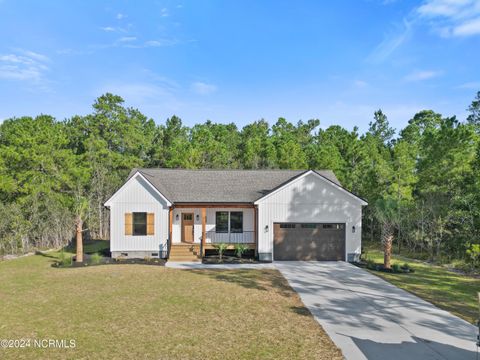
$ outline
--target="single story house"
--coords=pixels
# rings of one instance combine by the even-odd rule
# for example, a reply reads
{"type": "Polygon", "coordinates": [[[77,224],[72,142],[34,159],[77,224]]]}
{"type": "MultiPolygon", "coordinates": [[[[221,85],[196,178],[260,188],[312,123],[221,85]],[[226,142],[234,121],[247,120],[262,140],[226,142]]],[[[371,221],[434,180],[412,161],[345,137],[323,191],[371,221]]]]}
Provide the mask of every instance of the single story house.
{"type": "Polygon", "coordinates": [[[171,261],[197,260],[216,244],[225,243],[231,246],[241,242],[253,250],[261,261],[287,260],[332,260],[354,261],[361,253],[362,207],[368,203],[344,188],[331,170],[213,170],[147,169],[133,169],[125,183],[104,205],[110,209],[110,244],[112,257],[140,258],[149,257],[167,258],[171,261]]]}

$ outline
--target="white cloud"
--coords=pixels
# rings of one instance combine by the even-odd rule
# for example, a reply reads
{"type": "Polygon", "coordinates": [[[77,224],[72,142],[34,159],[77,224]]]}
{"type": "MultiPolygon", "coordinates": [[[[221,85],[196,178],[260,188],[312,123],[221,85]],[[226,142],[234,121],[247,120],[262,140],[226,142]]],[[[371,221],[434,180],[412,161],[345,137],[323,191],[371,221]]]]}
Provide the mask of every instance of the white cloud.
{"type": "Polygon", "coordinates": [[[119,12],[116,16],[117,19],[120,20],[121,20],[127,17],[127,15],[120,13],[119,12]]]}
{"type": "Polygon", "coordinates": [[[402,24],[396,26],[396,29],[392,32],[385,34],[383,41],[378,45],[368,57],[367,60],[374,63],[379,63],[385,60],[402,45],[410,38],[412,30],[412,26],[411,22],[404,18],[402,24]]]}
{"type": "Polygon", "coordinates": [[[169,16],[169,12],[167,8],[162,8],[160,12],[160,16],[163,17],[167,17],[169,16]]]}
{"type": "Polygon", "coordinates": [[[105,27],[101,27],[100,29],[106,32],[115,32],[116,30],[116,28],[109,26],[105,27]]]}
{"type": "Polygon", "coordinates": [[[405,81],[413,82],[414,81],[421,81],[431,79],[440,76],[442,73],[440,71],[426,70],[423,70],[419,71],[415,71],[404,77],[405,81]]]}
{"type": "Polygon", "coordinates": [[[137,40],[137,38],[132,36],[128,36],[130,37],[123,37],[117,40],[120,42],[132,42],[137,40]]]}
{"type": "Polygon", "coordinates": [[[427,22],[436,32],[445,37],[460,36],[467,36],[480,35],[480,0],[427,0],[415,10],[420,19],[429,21],[427,22]]]}
{"type": "Polygon", "coordinates": [[[369,85],[366,81],[360,80],[355,80],[353,83],[354,86],[358,88],[364,88],[368,86],[369,85]]]}
{"type": "Polygon", "coordinates": [[[196,93],[202,95],[206,95],[211,94],[217,91],[217,87],[214,85],[201,82],[195,82],[191,84],[191,90],[196,93]]]}
{"type": "Polygon", "coordinates": [[[480,90],[480,81],[477,82],[473,81],[475,82],[470,82],[464,83],[456,87],[456,88],[461,89],[467,89],[480,90]]]}
{"type": "Polygon", "coordinates": [[[38,83],[44,79],[44,75],[49,69],[47,63],[51,61],[47,56],[31,51],[21,49],[17,49],[15,53],[0,55],[0,78],[11,80],[26,81],[32,81],[38,83]]]}

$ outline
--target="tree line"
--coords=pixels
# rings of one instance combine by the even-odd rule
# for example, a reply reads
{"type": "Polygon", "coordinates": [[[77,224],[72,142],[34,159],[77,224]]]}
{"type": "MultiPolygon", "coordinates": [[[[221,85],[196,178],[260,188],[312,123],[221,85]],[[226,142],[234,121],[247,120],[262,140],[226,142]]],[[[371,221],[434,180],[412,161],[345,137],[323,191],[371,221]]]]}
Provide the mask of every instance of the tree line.
{"type": "Polygon", "coordinates": [[[258,120],[239,129],[234,123],[222,124],[209,121],[189,127],[184,125],[179,117],[173,116],[159,125],[136,109],[125,107],[122,97],[110,94],[101,95],[94,103],[92,114],[76,116],[60,121],[48,115],[7,119],[0,126],[0,253],[21,253],[37,248],[60,247],[69,242],[81,222],[85,233],[94,238],[109,238],[108,212],[102,204],[123,182],[133,167],[260,169],[332,169],[345,187],[368,201],[370,205],[364,210],[363,239],[378,241],[382,239],[396,246],[429,253],[431,257],[463,258],[471,244],[480,244],[480,91],[468,109],[468,118],[463,121],[428,110],[418,112],[398,134],[390,125],[387,116],[380,110],[375,112],[366,132],[360,135],[357,128],[349,130],[337,125],[322,129],[319,120],[299,121],[295,124],[281,117],[272,127],[264,120],[258,120]]]}

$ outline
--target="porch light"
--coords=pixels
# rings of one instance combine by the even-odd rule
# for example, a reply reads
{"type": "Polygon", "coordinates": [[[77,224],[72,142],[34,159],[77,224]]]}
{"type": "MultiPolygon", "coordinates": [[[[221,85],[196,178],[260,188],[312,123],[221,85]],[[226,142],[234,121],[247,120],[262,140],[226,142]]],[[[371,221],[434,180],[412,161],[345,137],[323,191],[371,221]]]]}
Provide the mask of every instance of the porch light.
{"type": "Polygon", "coordinates": [[[179,214],[176,214],[176,217],[175,217],[178,222],[179,219],[179,214]]]}
{"type": "Polygon", "coordinates": [[[352,233],[356,233],[354,232],[356,231],[355,226],[352,226],[352,233]]]}
{"type": "Polygon", "coordinates": [[[198,213],[196,216],[196,219],[198,222],[200,217],[198,213]]]}
{"type": "Polygon", "coordinates": [[[265,227],[265,232],[268,232],[269,228],[269,227],[267,224],[265,227]]]}

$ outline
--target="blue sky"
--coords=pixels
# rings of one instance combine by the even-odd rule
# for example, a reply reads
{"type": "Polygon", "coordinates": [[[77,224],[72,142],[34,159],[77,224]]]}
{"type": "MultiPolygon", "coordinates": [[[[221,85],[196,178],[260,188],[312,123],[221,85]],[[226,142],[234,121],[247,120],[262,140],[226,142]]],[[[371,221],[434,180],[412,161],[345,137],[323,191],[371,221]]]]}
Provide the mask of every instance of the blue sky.
{"type": "Polygon", "coordinates": [[[364,132],[376,109],[382,108],[394,126],[400,128],[420,109],[433,109],[447,116],[455,115],[464,120],[467,107],[480,89],[480,0],[364,1],[181,1],[48,1],[0,0],[0,120],[14,116],[48,113],[60,119],[76,114],[88,114],[95,98],[107,91],[123,96],[127,105],[136,107],[160,124],[173,114],[180,116],[188,126],[209,119],[216,122],[234,122],[240,127],[261,117],[272,123],[281,115],[294,122],[318,117],[323,128],[336,123],[350,129],[356,124],[364,132]]]}

